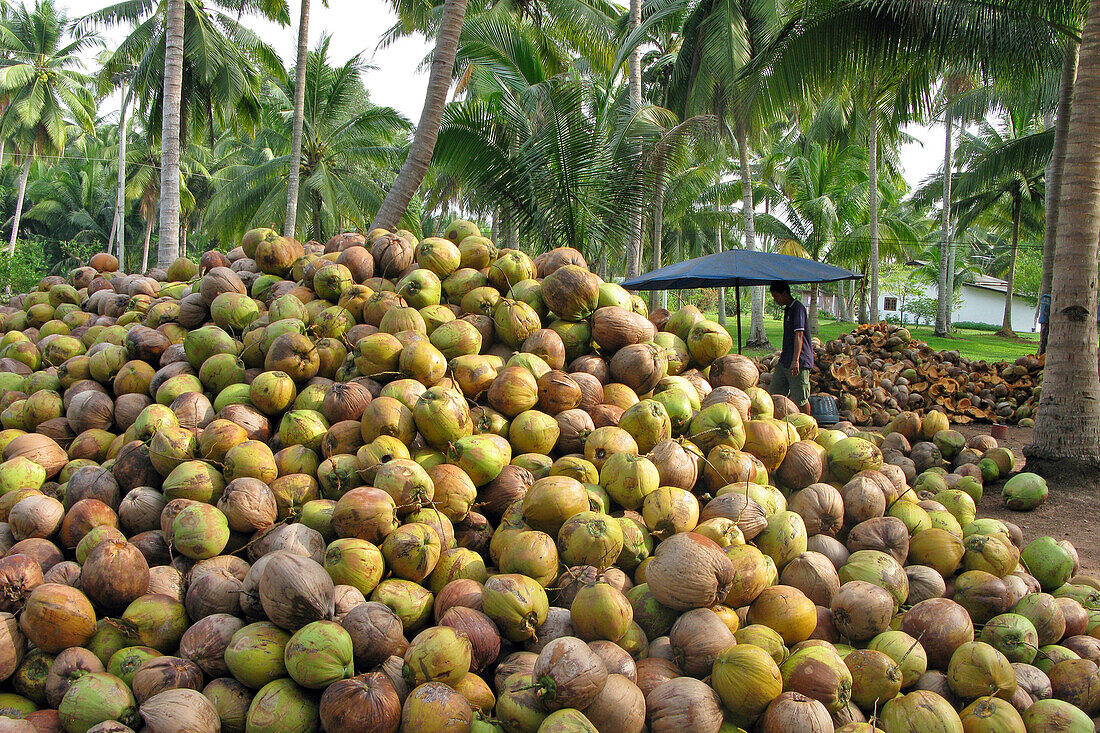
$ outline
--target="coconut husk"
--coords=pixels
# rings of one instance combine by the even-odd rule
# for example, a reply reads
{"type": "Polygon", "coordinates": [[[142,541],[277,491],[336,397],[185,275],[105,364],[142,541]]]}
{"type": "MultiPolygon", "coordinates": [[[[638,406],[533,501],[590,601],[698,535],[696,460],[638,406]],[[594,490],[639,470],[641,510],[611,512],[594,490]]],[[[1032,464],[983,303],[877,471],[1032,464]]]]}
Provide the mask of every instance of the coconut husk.
{"type": "MultiPolygon", "coordinates": [[[[968,359],[956,351],[938,351],[913,338],[906,328],[893,324],[880,323],[859,326],[853,331],[827,343],[814,342],[816,364],[810,375],[812,392],[832,394],[839,400],[841,418],[859,425],[885,426],[898,412],[911,410],[921,413],[931,409],[943,410],[954,424],[998,421],[1012,424],[1033,416],[1038,402],[1037,388],[1045,360],[1042,355],[1023,356],[1011,362],[989,362],[968,359]]],[[[764,384],[778,357],[778,352],[758,361],[764,384]]]]}

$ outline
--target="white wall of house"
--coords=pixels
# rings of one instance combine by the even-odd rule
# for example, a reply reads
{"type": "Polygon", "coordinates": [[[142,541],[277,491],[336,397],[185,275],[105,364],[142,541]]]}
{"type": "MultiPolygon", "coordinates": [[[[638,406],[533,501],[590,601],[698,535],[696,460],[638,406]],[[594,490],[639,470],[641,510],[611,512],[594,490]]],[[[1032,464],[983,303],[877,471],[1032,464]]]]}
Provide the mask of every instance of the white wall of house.
{"type": "MultiPolygon", "coordinates": [[[[960,288],[961,304],[952,313],[952,322],[968,322],[999,326],[1003,323],[1005,291],[993,288],[962,284],[960,288]]],[[[1033,332],[1037,330],[1035,300],[1017,295],[1012,298],[1012,327],[1016,332],[1033,332]]],[[[880,313],[883,318],[901,318],[904,305],[902,297],[893,293],[885,292],[881,294],[880,313]],[[886,307],[893,305],[893,309],[886,307]]],[[[927,285],[923,297],[936,298],[937,294],[935,285],[927,285]]],[[[904,314],[905,322],[912,322],[912,313],[906,309],[904,314]]],[[[917,298],[909,296],[905,300],[908,304],[917,298]]]]}

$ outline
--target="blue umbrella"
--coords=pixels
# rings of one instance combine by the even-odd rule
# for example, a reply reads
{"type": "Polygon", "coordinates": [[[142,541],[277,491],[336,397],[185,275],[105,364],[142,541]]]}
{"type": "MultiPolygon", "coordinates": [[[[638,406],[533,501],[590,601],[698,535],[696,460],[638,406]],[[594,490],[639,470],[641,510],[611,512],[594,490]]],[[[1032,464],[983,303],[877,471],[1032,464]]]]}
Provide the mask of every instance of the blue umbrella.
{"type": "Polygon", "coordinates": [[[785,281],[792,284],[833,282],[861,279],[863,275],[841,268],[804,258],[767,252],[733,249],[673,264],[625,281],[621,285],[628,290],[657,290],[732,287],[736,289],[736,313],[738,324],[738,352],[741,352],[741,321],[739,291],[740,286],[767,285],[776,281],[785,281]]]}

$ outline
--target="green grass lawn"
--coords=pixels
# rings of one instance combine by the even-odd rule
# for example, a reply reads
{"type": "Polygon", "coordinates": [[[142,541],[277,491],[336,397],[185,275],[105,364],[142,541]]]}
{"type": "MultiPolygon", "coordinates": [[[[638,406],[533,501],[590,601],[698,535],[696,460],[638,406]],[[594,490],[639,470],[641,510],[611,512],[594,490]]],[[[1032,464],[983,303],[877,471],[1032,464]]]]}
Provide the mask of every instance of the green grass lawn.
{"type": "MultiPolygon", "coordinates": [[[[1021,356],[1035,353],[1038,347],[1039,334],[1019,334],[1021,340],[1009,340],[998,336],[991,332],[963,329],[955,330],[950,337],[932,337],[932,328],[927,326],[907,326],[914,337],[927,343],[936,350],[958,350],[964,357],[990,361],[1013,360],[1021,356]]],[[[857,324],[821,319],[817,336],[825,342],[854,330],[857,324]]],[[[772,344],[778,349],[782,342],[782,322],[766,317],[765,326],[772,344]]],[[[771,352],[765,349],[745,349],[744,354],[751,356],[762,356],[771,352]]],[[[727,328],[736,342],[737,334],[736,320],[730,318],[727,322],[727,328]]],[[[748,338],[749,315],[745,314],[742,321],[743,337],[748,338]]]]}

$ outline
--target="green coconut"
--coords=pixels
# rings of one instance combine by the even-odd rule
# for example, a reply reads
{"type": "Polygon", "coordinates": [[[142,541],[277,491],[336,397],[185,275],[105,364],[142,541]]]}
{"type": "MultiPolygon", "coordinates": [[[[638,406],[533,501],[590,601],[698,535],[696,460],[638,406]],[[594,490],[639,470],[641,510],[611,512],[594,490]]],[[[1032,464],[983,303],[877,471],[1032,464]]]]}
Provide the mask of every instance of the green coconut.
{"type": "Polygon", "coordinates": [[[448,626],[436,626],[423,631],[413,638],[405,652],[402,673],[405,682],[412,687],[429,682],[441,682],[454,688],[471,669],[472,647],[469,637],[448,626]]]}
{"type": "Polygon", "coordinates": [[[877,710],[883,703],[899,695],[903,682],[903,676],[895,661],[885,653],[871,649],[856,649],[844,656],[844,661],[852,676],[851,699],[861,710],[877,710]]]}
{"type": "Polygon", "coordinates": [[[385,563],[382,555],[377,546],[367,541],[354,538],[342,538],[331,542],[326,548],[323,565],[335,584],[352,586],[368,597],[381,580],[385,570],[385,563]]]}
{"type": "Polygon", "coordinates": [[[1026,733],[1027,729],[1019,712],[1008,702],[995,697],[982,697],[969,705],[961,711],[960,716],[965,731],[995,731],[999,733],[1026,733]]]}
{"type": "Polygon", "coordinates": [[[226,517],[217,507],[202,503],[194,503],[183,508],[172,521],[172,545],[178,552],[194,560],[203,560],[219,555],[229,540],[230,532],[226,517]]]}
{"type": "Polygon", "coordinates": [[[756,546],[766,555],[772,559],[780,571],[792,560],[807,550],[808,537],[805,524],[801,516],[794,512],[782,511],[771,515],[767,520],[767,526],[753,539],[756,546]]]}
{"type": "Polygon", "coordinates": [[[287,672],[285,657],[285,650],[292,636],[270,622],[257,622],[244,627],[234,633],[224,652],[224,660],[230,672],[239,682],[253,689],[258,689],[271,682],[284,676],[287,672]]]}
{"type": "Polygon", "coordinates": [[[840,483],[846,483],[859,472],[866,470],[877,470],[883,466],[883,458],[881,450],[875,444],[860,438],[851,437],[839,440],[827,449],[827,464],[830,475],[840,483]]]}
{"type": "Polygon", "coordinates": [[[0,719],[24,719],[29,715],[37,711],[37,707],[34,702],[27,698],[15,693],[6,692],[0,694],[0,719]]]}
{"type": "Polygon", "coordinates": [[[1064,547],[1060,546],[1054,538],[1047,536],[1035,539],[1025,547],[1021,555],[1021,560],[1030,574],[1036,578],[1044,591],[1050,592],[1065,584],[1072,577],[1074,569],[1074,559],[1064,547]]]}
{"type": "Polygon", "coordinates": [[[535,629],[545,622],[549,605],[545,590],[534,580],[526,576],[515,574],[502,574],[487,578],[482,596],[483,612],[499,626],[503,635],[512,641],[522,641],[534,637],[535,629]]]}
{"type": "Polygon", "coordinates": [[[432,593],[427,589],[417,583],[407,580],[395,578],[388,578],[377,585],[369,600],[382,603],[390,608],[399,617],[406,632],[421,628],[431,616],[434,600],[432,593]]]}
{"type": "Polygon", "coordinates": [[[567,519],[558,532],[558,553],[562,561],[568,566],[590,565],[602,570],[616,563],[623,546],[623,534],[621,524],[609,515],[594,512],[582,512],[567,519]]]}
{"type": "Polygon", "coordinates": [[[660,475],[657,468],[650,459],[644,456],[625,452],[613,454],[604,464],[599,473],[600,484],[617,504],[627,509],[636,509],[641,506],[645,496],[660,488],[660,475]]]}
{"type": "Polygon", "coordinates": [[[1027,617],[1016,613],[1007,613],[995,617],[986,623],[982,629],[980,636],[981,641],[988,643],[1004,655],[1010,662],[1031,664],[1035,658],[1039,644],[1038,634],[1034,625],[1027,617]]]}
{"type": "Polygon", "coordinates": [[[106,671],[122,680],[127,686],[132,684],[134,674],[144,663],[162,655],[158,650],[145,646],[132,646],[121,649],[112,655],[106,666],[106,671]]]}
{"type": "Polygon", "coordinates": [[[1049,674],[1052,668],[1059,663],[1064,661],[1080,659],[1080,657],[1076,652],[1061,645],[1052,644],[1050,645],[1040,646],[1033,664],[1044,673],[1049,674]]]}
{"type": "Polygon", "coordinates": [[[767,651],[750,643],[730,645],[716,656],[712,667],[711,684],[736,723],[747,727],[766,709],[769,704],[783,692],[783,680],[779,667],[767,651]]]}
{"type": "Polygon", "coordinates": [[[1025,617],[1033,626],[1037,634],[1037,644],[1041,647],[1059,642],[1066,633],[1066,619],[1057,601],[1052,595],[1045,593],[1030,593],[1021,598],[1013,610],[1015,614],[1025,617]]]}
{"type": "Polygon", "coordinates": [[[16,456],[0,464],[0,495],[6,494],[19,489],[26,488],[39,489],[46,480],[46,470],[40,465],[23,456],[16,456]]]}
{"type": "Polygon", "coordinates": [[[31,700],[37,705],[42,705],[46,703],[46,691],[45,686],[54,655],[39,649],[31,649],[25,656],[19,667],[10,679],[16,692],[31,700]]]}
{"type": "Polygon", "coordinates": [[[933,691],[918,690],[898,697],[884,703],[876,724],[886,733],[911,733],[916,730],[925,733],[964,733],[964,728],[958,714],[948,701],[933,691]]]}
{"type": "Polygon", "coordinates": [[[1088,715],[1068,702],[1054,699],[1039,700],[1020,714],[1027,732],[1056,731],[1060,733],[1094,733],[1095,725],[1088,715]]]}
{"type": "Polygon", "coordinates": [[[853,677],[844,661],[831,646],[804,646],[787,657],[779,666],[782,676],[784,690],[798,692],[818,701],[831,711],[837,711],[845,707],[850,700],[853,677]]]}
{"type": "Polygon", "coordinates": [[[129,623],[136,631],[142,643],[164,653],[169,653],[177,648],[180,640],[190,624],[183,603],[167,595],[155,594],[146,594],[133,601],[123,613],[122,620],[129,623]]]}
{"type": "Polygon", "coordinates": [[[901,690],[913,686],[927,670],[927,656],[925,650],[918,640],[904,632],[895,630],[888,630],[877,635],[868,642],[868,649],[878,651],[887,655],[894,661],[901,676],[901,690]]]}
{"type": "Polygon", "coordinates": [[[284,648],[284,657],[287,673],[301,686],[313,689],[323,689],[339,680],[354,676],[353,645],[351,635],[340,624],[330,621],[318,621],[306,625],[292,635],[284,648]]]}
{"type": "Polygon", "coordinates": [[[947,670],[947,680],[952,691],[961,699],[970,700],[989,695],[995,695],[1009,701],[1016,691],[1017,683],[1014,671],[1008,659],[991,645],[980,641],[962,643],[952,655],[947,670]]]}
{"type": "Polygon", "coordinates": [[[597,729],[580,710],[565,708],[554,712],[547,716],[538,729],[538,733],[598,733],[597,729]]]}
{"type": "Polygon", "coordinates": [[[1043,504],[1048,496],[1048,489],[1045,479],[1033,473],[1022,472],[1009,479],[1005,484],[1002,490],[1002,498],[1006,506],[1010,509],[1018,511],[1029,511],[1043,504]]]}
{"type": "Polygon", "coordinates": [[[271,681],[257,692],[249,707],[246,722],[246,730],[250,733],[314,733],[320,729],[319,701],[315,695],[288,678],[271,681]]]}
{"type": "Polygon", "coordinates": [[[106,673],[89,673],[74,680],[58,706],[58,716],[67,733],[84,733],[94,726],[106,721],[116,721],[134,728],[139,727],[140,723],[136,702],[127,684],[114,675],[106,673]]]}

